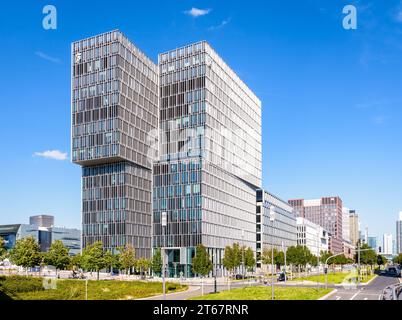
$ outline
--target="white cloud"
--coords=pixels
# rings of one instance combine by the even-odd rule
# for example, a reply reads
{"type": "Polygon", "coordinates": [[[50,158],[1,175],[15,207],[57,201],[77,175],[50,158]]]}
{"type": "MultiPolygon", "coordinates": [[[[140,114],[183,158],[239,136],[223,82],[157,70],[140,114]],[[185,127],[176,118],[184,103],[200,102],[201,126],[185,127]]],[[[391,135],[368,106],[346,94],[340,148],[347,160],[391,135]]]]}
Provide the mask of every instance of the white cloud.
{"type": "Polygon", "coordinates": [[[397,21],[402,22],[402,11],[401,9],[397,15],[397,21]]]}
{"type": "Polygon", "coordinates": [[[190,9],[192,10],[188,10],[184,12],[184,13],[193,17],[197,17],[206,15],[212,10],[210,9],[204,9],[194,8],[194,7],[190,9]]]}
{"type": "Polygon", "coordinates": [[[35,151],[34,156],[37,156],[51,159],[58,160],[66,160],[67,158],[67,153],[64,153],[58,150],[46,150],[48,151],[40,152],[36,152],[35,151]]]}
{"type": "Polygon", "coordinates": [[[231,19],[230,18],[225,20],[224,20],[218,25],[209,27],[208,30],[212,31],[213,30],[219,29],[223,27],[229,23],[231,19]]]}
{"type": "Polygon", "coordinates": [[[50,56],[40,51],[36,51],[35,54],[36,55],[41,58],[48,61],[55,63],[61,63],[61,60],[57,58],[50,56]]]}

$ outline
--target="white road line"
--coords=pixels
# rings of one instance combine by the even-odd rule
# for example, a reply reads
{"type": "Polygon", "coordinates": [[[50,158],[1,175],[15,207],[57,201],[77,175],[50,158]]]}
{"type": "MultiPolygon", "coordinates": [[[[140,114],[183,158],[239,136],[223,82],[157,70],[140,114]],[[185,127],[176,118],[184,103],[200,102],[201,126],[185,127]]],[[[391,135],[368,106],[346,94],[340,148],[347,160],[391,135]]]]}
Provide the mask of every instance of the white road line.
{"type": "Polygon", "coordinates": [[[341,296],[336,296],[336,300],[340,300],[341,298],[341,296]]]}
{"type": "Polygon", "coordinates": [[[364,297],[364,300],[368,300],[367,296],[365,299],[364,297]]]}
{"type": "Polygon", "coordinates": [[[352,300],[361,292],[359,291],[353,295],[350,299],[351,300],[352,300]]]}

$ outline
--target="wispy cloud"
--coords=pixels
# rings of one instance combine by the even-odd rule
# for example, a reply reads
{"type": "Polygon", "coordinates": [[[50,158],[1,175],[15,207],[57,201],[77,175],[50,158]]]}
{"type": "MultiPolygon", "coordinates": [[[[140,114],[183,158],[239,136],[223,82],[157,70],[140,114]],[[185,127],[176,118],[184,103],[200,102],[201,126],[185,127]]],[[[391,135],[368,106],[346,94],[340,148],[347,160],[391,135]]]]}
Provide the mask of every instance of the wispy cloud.
{"type": "Polygon", "coordinates": [[[209,27],[208,30],[212,31],[215,30],[219,29],[223,27],[229,23],[230,23],[231,19],[232,18],[227,18],[229,19],[224,20],[218,25],[209,27]]]}
{"type": "Polygon", "coordinates": [[[195,17],[203,16],[208,14],[211,10],[212,9],[200,9],[194,7],[189,10],[184,11],[184,13],[190,16],[195,17]]]}
{"type": "Polygon", "coordinates": [[[36,152],[35,151],[34,156],[42,157],[50,159],[59,160],[66,160],[67,158],[67,153],[64,153],[58,150],[46,150],[48,151],[40,152],[36,152]]]}
{"type": "Polygon", "coordinates": [[[400,9],[396,16],[396,19],[397,21],[402,23],[402,9],[400,9]]]}
{"type": "Polygon", "coordinates": [[[374,124],[379,125],[383,125],[386,121],[387,117],[382,115],[377,115],[379,116],[375,116],[372,120],[374,124]]]}
{"type": "Polygon", "coordinates": [[[41,51],[36,51],[35,54],[36,55],[41,58],[48,61],[55,63],[61,63],[61,60],[58,58],[50,56],[46,54],[41,51]]]}

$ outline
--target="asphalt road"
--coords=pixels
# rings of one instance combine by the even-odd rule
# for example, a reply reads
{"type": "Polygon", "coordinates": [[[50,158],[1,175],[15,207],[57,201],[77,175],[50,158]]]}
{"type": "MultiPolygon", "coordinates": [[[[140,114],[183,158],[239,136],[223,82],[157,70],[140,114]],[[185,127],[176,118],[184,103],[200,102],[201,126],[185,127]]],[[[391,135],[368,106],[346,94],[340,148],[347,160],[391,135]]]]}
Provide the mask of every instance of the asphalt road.
{"type": "Polygon", "coordinates": [[[336,292],[329,296],[326,300],[379,300],[381,296],[383,289],[389,285],[395,284],[399,283],[399,279],[394,277],[388,277],[383,275],[379,275],[366,286],[361,286],[357,288],[350,289],[341,287],[338,287],[337,292],[336,292]]]}

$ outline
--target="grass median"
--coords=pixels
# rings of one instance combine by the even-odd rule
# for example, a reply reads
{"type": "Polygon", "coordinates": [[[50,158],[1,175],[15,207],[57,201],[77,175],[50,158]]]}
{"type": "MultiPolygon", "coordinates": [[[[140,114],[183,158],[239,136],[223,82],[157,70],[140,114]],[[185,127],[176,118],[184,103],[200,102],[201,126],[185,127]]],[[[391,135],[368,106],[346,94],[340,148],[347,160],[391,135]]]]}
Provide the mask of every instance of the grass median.
{"type": "MultiPolygon", "coordinates": [[[[43,278],[18,276],[0,276],[0,299],[27,300],[86,300],[86,280],[58,280],[54,279],[53,281],[46,279],[44,284],[43,278]]],[[[129,300],[143,298],[152,296],[162,294],[162,283],[158,282],[134,281],[105,280],[95,281],[89,279],[87,289],[88,300],[129,300]]],[[[167,283],[166,288],[169,293],[187,290],[187,286],[173,283],[167,283]]]]}
{"type": "MultiPolygon", "coordinates": [[[[216,294],[211,294],[192,298],[189,300],[271,300],[271,286],[259,286],[257,287],[251,287],[239,288],[223,291],[216,294]]],[[[330,292],[334,289],[314,288],[283,287],[274,287],[275,300],[317,300],[330,292]]]]}
{"type": "MultiPolygon", "coordinates": [[[[329,272],[327,276],[328,278],[328,283],[331,284],[339,284],[347,282],[357,282],[357,272],[341,272],[333,273],[329,272]]],[[[324,273],[319,275],[315,275],[304,277],[294,279],[292,282],[304,281],[308,281],[321,283],[325,283],[326,281],[324,273]]],[[[361,283],[364,283],[369,281],[377,275],[372,274],[374,275],[365,275],[361,277],[361,283]]]]}

